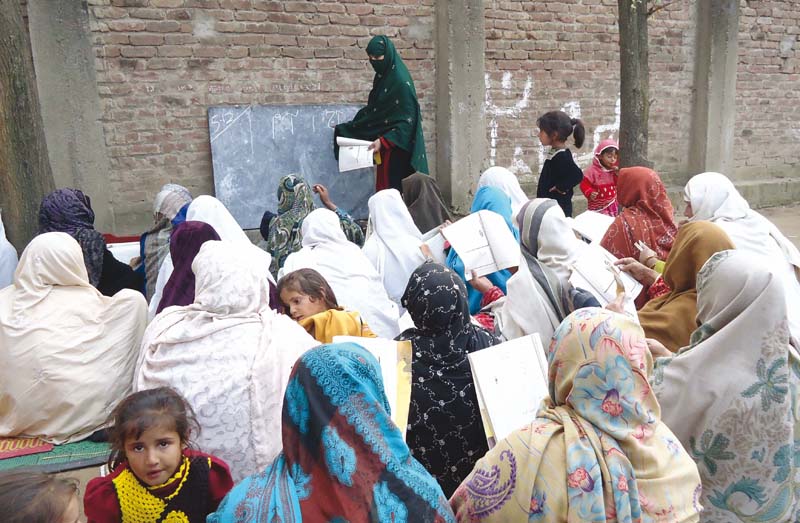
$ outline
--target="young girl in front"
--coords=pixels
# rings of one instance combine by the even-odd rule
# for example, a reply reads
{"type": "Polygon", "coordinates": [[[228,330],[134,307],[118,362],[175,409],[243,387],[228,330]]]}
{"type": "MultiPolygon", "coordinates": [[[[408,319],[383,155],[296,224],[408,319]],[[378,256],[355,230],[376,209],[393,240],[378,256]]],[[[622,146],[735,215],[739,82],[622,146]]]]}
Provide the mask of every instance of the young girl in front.
{"type": "Polygon", "coordinates": [[[4,523],[79,523],[80,517],[79,484],[77,480],[70,478],[60,478],[47,474],[35,472],[0,472],[0,520],[4,523]]]}
{"type": "Polygon", "coordinates": [[[377,337],[356,311],[346,311],[338,305],[334,292],[321,274],[314,269],[304,268],[286,274],[278,283],[278,292],[281,301],[288,314],[311,334],[314,338],[322,343],[331,343],[334,336],[340,335],[364,337],[377,337]]]}
{"type": "Polygon", "coordinates": [[[122,401],[111,415],[112,426],[108,429],[112,451],[109,461],[110,475],[93,479],[88,483],[84,500],[84,510],[89,523],[135,522],[140,523],[204,523],[208,514],[216,510],[219,503],[234,485],[227,465],[217,458],[189,449],[192,428],[199,429],[193,410],[182,396],[169,387],[162,387],[132,394],[122,401]]]}
{"type": "Polygon", "coordinates": [[[571,151],[566,146],[566,141],[571,134],[574,138],[576,148],[582,147],[585,137],[585,129],[581,120],[570,118],[564,111],[552,111],[544,114],[538,118],[537,123],[539,130],[538,137],[543,146],[550,146],[550,151],[542,167],[537,188],[537,198],[548,198],[555,199],[567,217],[572,216],[572,199],[574,187],[580,183],[584,174],[574,161],[571,151]]]}
{"type": "Polygon", "coordinates": [[[619,156],[619,148],[617,142],[612,139],[607,139],[600,142],[595,149],[592,163],[584,172],[584,177],[580,184],[580,188],[588,201],[588,209],[594,211],[614,217],[620,213],[617,201],[617,178],[619,170],[618,164],[619,156]]]}

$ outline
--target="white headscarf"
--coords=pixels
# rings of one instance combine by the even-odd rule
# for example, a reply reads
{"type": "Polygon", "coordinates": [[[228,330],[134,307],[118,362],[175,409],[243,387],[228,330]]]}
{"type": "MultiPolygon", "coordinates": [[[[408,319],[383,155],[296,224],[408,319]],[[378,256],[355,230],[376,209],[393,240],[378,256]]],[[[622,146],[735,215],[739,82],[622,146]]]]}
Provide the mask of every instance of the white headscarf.
{"type": "Polygon", "coordinates": [[[728,178],[721,173],[707,172],[692,177],[686,185],[683,199],[691,205],[693,215],[690,221],[708,220],[714,223],[723,229],[731,239],[738,250],[751,253],[760,257],[760,264],[768,266],[783,283],[787,302],[790,330],[796,339],[800,339],[800,251],[767,219],[752,209],[728,178]]]}
{"type": "Polygon", "coordinates": [[[169,183],[162,186],[162,187],[155,197],[153,211],[154,215],[161,214],[172,220],[184,206],[192,201],[191,193],[184,187],[177,184],[169,183]]]}
{"type": "Polygon", "coordinates": [[[89,283],[80,245],[67,233],[53,232],[39,235],[32,240],[23,253],[12,284],[0,292],[0,436],[39,436],[55,445],[80,440],[100,429],[116,404],[129,394],[136,356],[146,323],[146,301],[139,292],[124,288],[112,297],[105,297],[89,283]]]}
{"type": "Polygon", "coordinates": [[[282,400],[292,366],[299,357],[318,342],[294,321],[269,308],[269,254],[248,243],[239,242],[207,241],[201,248],[192,265],[196,278],[195,303],[184,307],[169,307],[157,316],[146,331],[133,385],[137,391],[169,385],[179,391],[195,409],[202,429],[197,442],[202,449],[223,459],[230,467],[235,481],[264,469],[281,450],[281,422],[282,400]]]}
{"type": "Polygon", "coordinates": [[[761,259],[738,249],[718,252],[708,260],[698,274],[697,321],[701,326],[692,334],[690,346],[682,349],[674,356],[657,360],[651,383],[661,406],[662,419],[696,459],[703,483],[704,521],[795,521],[800,511],[795,482],[800,469],[797,465],[795,440],[800,435],[795,406],[800,376],[797,371],[800,359],[790,340],[781,281],[761,259]],[[743,495],[749,488],[760,492],[761,502],[743,495]]]}
{"type": "Polygon", "coordinates": [[[1,213],[0,214],[0,289],[4,288],[12,284],[13,280],[14,272],[17,266],[18,260],[16,249],[7,239],[1,213]]]}
{"type": "Polygon", "coordinates": [[[378,192],[369,199],[369,227],[371,231],[362,250],[378,272],[390,299],[400,306],[400,301],[412,272],[426,260],[419,247],[422,243],[422,235],[415,224],[399,192],[393,188],[378,192]]]}
{"type": "Polygon", "coordinates": [[[382,338],[393,338],[400,333],[398,324],[399,312],[395,303],[390,300],[383,285],[381,278],[369,260],[356,245],[348,241],[341,229],[338,216],[328,209],[316,209],[306,216],[302,225],[302,247],[300,251],[290,254],[280,272],[279,277],[301,268],[311,268],[317,270],[326,280],[333,290],[340,306],[359,312],[364,318],[373,332],[382,338]]]}
{"type": "Polygon", "coordinates": [[[478,182],[478,188],[485,186],[489,186],[497,188],[510,197],[512,206],[512,217],[516,216],[519,210],[529,199],[521,188],[518,178],[509,170],[505,168],[497,166],[493,166],[482,173],[478,182]]]}
{"type": "MultiPolygon", "coordinates": [[[[564,286],[571,275],[573,265],[578,259],[587,244],[577,238],[573,230],[567,221],[563,211],[559,205],[550,205],[551,199],[537,198],[532,201],[531,206],[537,209],[544,204],[548,205],[543,214],[535,213],[532,221],[524,225],[530,229],[538,229],[538,235],[534,231],[530,231],[537,239],[538,249],[536,255],[537,259],[556,273],[564,286]]],[[[527,229],[520,234],[528,235],[527,229]]]]}
{"type": "MultiPolygon", "coordinates": [[[[207,195],[201,195],[194,199],[187,208],[186,221],[199,221],[209,224],[214,228],[222,241],[253,245],[252,243],[225,206],[215,197],[207,195]]],[[[167,256],[164,260],[159,271],[155,291],[148,308],[149,319],[155,317],[157,309],[163,295],[163,290],[173,271],[173,266],[171,256],[167,256]]],[[[275,283],[271,273],[267,278],[275,283]]]]}

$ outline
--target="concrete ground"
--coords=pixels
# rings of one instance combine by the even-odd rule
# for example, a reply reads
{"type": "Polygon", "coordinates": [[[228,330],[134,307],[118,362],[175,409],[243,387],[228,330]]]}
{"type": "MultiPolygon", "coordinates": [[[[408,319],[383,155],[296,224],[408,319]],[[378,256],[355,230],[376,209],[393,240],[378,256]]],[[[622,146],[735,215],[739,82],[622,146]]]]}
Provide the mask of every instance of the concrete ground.
{"type": "MultiPolygon", "coordinates": [[[[800,248],[800,204],[783,207],[760,209],[758,211],[774,223],[794,244],[800,248]]],[[[82,501],[86,485],[89,480],[100,475],[100,467],[92,467],[64,473],[58,475],[72,477],[78,479],[81,484],[80,496],[82,501]]],[[[85,521],[82,504],[81,501],[81,521],[85,521]]]]}

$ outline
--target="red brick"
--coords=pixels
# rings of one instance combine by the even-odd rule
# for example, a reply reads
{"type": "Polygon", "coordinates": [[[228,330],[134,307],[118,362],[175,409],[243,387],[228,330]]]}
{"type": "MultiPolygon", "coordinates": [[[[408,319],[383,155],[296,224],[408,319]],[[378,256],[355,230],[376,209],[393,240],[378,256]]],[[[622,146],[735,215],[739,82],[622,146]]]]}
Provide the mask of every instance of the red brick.
{"type": "Polygon", "coordinates": [[[143,31],[145,28],[145,23],[140,21],[124,20],[112,20],[107,23],[107,27],[112,31],[126,32],[143,31]]]}
{"type": "Polygon", "coordinates": [[[135,45],[156,46],[160,45],[164,43],[164,35],[140,34],[132,34],[129,39],[131,45],[135,45]]]}
{"type": "Polygon", "coordinates": [[[151,20],[159,20],[164,18],[166,13],[160,9],[154,9],[144,8],[142,9],[130,9],[128,13],[131,18],[135,18],[151,20]]]}
{"type": "Polygon", "coordinates": [[[146,30],[149,32],[161,32],[159,33],[179,32],[181,29],[181,24],[176,21],[155,21],[153,22],[148,22],[146,25],[146,30]]]}
{"type": "Polygon", "coordinates": [[[130,47],[126,46],[119,49],[123,57],[142,58],[147,58],[152,57],[156,55],[156,51],[155,47],[130,47]]]}
{"type": "Polygon", "coordinates": [[[185,57],[192,56],[192,49],[190,46],[180,45],[162,45],[157,48],[157,52],[158,56],[165,57],[185,57]]]}

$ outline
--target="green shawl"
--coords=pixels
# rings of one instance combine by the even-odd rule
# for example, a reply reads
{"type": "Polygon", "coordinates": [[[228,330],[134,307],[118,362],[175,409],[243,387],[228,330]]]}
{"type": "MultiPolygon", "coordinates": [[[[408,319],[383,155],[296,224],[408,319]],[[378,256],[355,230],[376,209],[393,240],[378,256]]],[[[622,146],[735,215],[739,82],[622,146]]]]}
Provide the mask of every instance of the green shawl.
{"type": "MultiPolygon", "coordinates": [[[[374,56],[384,55],[384,61],[371,61],[376,72],[367,105],[356,114],[352,121],[337,125],[335,136],[339,136],[373,141],[382,137],[411,154],[411,166],[418,172],[429,173],[425,149],[420,109],[414,84],[407,68],[389,38],[381,35],[373,37],[367,47],[367,54],[374,56]]],[[[334,139],[335,154],[338,160],[338,149],[334,139]]]]}

